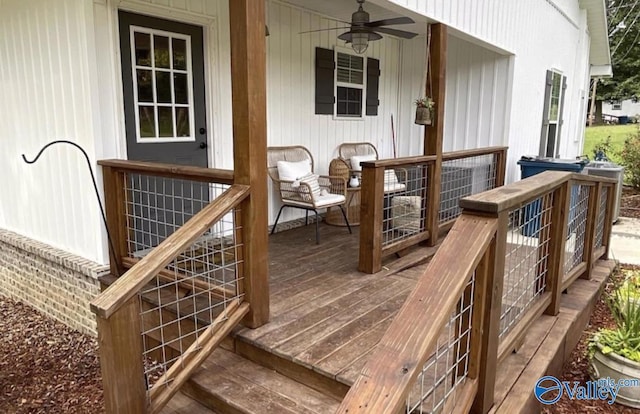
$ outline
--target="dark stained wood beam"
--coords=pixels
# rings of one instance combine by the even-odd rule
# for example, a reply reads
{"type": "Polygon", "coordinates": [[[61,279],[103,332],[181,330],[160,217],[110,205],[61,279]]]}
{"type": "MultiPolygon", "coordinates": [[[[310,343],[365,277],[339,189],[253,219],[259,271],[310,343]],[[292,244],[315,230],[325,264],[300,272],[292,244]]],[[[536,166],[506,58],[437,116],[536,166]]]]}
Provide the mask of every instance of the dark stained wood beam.
{"type": "Polygon", "coordinates": [[[265,0],[234,0],[229,2],[232,84],[234,159],[234,171],[235,183],[249,185],[251,189],[250,196],[241,206],[241,224],[243,228],[245,285],[245,300],[250,302],[250,310],[244,320],[245,325],[254,328],[269,322],[268,250],[267,215],[268,215],[266,154],[267,140],[266,117],[266,50],[265,27],[265,0]]]}
{"type": "Polygon", "coordinates": [[[433,246],[437,243],[438,235],[438,224],[440,200],[443,142],[444,114],[446,74],[447,28],[444,24],[432,24],[431,29],[431,45],[427,51],[430,64],[430,73],[427,79],[426,95],[432,94],[435,104],[435,114],[432,125],[425,127],[424,140],[424,155],[436,155],[435,166],[428,178],[428,203],[427,228],[430,232],[429,246],[433,246]]]}

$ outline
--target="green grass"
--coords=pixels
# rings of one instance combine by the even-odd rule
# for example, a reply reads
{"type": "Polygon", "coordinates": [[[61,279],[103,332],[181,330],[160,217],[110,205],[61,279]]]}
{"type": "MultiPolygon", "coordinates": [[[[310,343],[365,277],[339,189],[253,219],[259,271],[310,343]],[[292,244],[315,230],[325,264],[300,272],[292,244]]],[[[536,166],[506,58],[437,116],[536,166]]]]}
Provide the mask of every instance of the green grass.
{"type": "Polygon", "coordinates": [[[618,164],[620,160],[617,154],[622,149],[624,142],[628,135],[636,133],[638,126],[635,124],[628,124],[626,125],[610,125],[587,127],[585,133],[585,140],[583,154],[588,155],[590,159],[594,159],[593,149],[597,144],[604,141],[609,135],[611,138],[611,145],[613,149],[613,153],[607,153],[608,158],[618,164]]]}

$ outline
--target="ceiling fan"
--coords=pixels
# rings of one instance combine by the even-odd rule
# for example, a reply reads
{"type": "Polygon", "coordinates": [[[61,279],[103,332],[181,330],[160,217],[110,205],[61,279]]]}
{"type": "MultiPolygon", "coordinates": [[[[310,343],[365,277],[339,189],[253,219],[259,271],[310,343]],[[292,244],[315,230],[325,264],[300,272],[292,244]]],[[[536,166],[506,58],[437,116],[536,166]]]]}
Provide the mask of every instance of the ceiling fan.
{"type": "Polygon", "coordinates": [[[411,39],[418,35],[411,32],[383,27],[385,26],[407,24],[414,23],[414,20],[408,17],[402,17],[380,20],[371,22],[369,15],[363,8],[364,0],[356,0],[359,6],[357,11],[352,14],[351,26],[316,30],[303,32],[301,33],[305,33],[332,30],[350,29],[337,37],[347,43],[351,43],[353,49],[356,53],[361,54],[365,52],[368,46],[369,41],[374,41],[382,38],[381,33],[395,36],[406,39],[411,39]]]}

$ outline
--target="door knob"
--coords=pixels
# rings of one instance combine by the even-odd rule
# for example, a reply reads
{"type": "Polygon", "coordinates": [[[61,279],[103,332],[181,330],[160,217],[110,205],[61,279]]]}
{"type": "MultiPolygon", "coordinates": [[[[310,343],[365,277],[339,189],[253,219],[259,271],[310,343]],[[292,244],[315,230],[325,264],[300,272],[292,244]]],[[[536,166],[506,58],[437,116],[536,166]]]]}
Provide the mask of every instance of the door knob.
{"type": "Polygon", "coordinates": [[[206,142],[202,142],[199,144],[199,148],[201,149],[205,149],[207,147],[207,143],[206,142]]]}

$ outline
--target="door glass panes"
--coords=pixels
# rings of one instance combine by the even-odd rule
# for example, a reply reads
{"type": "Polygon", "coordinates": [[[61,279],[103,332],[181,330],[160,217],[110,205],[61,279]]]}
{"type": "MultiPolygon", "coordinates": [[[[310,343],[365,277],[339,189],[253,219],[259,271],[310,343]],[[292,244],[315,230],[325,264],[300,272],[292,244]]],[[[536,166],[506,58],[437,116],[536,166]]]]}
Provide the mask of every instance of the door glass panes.
{"type": "Polygon", "coordinates": [[[139,106],[138,110],[139,120],[139,128],[140,136],[145,138],[150,137],[156,137],[155,128],[155,114],[154,107],[150,106],[139,106]]]}
{"type": "Polygon", "coordinates": [[[138,69],[136,72],[137,76],[137,80],[138,102],[153,102],[152,70],[146,70],[138,69]]]}
{"type": "Polygon", "coordinates": [[[135,33],[135,61],[136,65],[141,66],[151,66],[151,51],[150,34],[142,33],[135,33]]]}
{"type": "Polygon", "coordinates": [[[182,70],[186,70],[186,41],[181,39],[176,39],[172,39],[173,61],[173,65],[174,69],[182,70]]]}
{"type": "Polygon", "coordinates": [[[191,64],[190,36],[145,28],[131,27],[131,45],[134,76],[134,95],[136,107],[136,126],[138,142],[195,141],[193,116],[194,118],[191,64]]]}
{"type": "Polygon", "coordinates": [[[173,109],[170,107],[158,107],[158,113],[159,137],[173,137],[173,109]]]}

